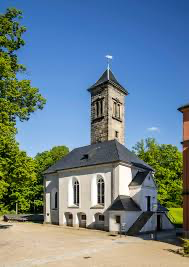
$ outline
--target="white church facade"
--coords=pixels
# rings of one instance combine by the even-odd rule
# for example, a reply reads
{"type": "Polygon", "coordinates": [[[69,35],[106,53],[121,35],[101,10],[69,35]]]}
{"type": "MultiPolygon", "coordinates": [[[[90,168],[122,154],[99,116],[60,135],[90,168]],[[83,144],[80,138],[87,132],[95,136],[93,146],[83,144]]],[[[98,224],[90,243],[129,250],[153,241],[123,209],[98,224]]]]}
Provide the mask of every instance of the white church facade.
{"type": "Polygon", "coordinates": [[[119,84],[112,72],[108,69],[103,74],[97,82],[87,90],[91,93],[91,145],[86,146],[75,149],[44,172],[44,211],[45,223],[49,223],[73,227],[80,227],[117,232],[124,229],[129,235],[135,235],[144,232],[150,232],[156,230],[173,229],[173,226],[167,216],[167,210],[157,203],[157,188],[153,177],[154,173],[154,169],[141,160],[124,146],[125,127],[124,126],[125,104],[125,97],[129,92],[119,84]]]}

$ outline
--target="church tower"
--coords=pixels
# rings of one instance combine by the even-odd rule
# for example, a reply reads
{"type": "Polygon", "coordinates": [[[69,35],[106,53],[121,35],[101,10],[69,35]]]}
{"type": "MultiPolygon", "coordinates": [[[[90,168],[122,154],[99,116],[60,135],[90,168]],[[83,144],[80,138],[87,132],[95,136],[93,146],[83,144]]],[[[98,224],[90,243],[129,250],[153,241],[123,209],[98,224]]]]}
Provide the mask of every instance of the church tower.
{"type": "Polygon", "coordinates": [[[91,93],[91,144],[94,144],[100,142],[117,139],[121,144],[124,144],[125,127],[124,123],[125,109],[125,96],[129,94],[126,89],[121,86],[115,77],[109,67],[102,75],[98,81],[87,90],[91,93]]]}

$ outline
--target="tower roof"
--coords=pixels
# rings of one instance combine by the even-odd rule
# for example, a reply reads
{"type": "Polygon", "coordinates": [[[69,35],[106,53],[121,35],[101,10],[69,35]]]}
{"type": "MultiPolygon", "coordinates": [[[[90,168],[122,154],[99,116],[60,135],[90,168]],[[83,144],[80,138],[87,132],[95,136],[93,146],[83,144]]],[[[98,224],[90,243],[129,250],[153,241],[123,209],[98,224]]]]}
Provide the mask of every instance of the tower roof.
{"type": "Polygon", "coordinates": [[[178,108],[178,111],[183,112],[183,110],[189,108],[189,103],[186,104],[178,108]]]}
{"type": "Polygon", "coordinates": [[[119,83],[110,69],[107,69],[102,75],[99,80],[88,89],[89,93],[90,92],[95,88],[101,85],[108,83],[112,84],[114,86],[120,90],[126,95],[128,95],[128,91],[119,83]]]}

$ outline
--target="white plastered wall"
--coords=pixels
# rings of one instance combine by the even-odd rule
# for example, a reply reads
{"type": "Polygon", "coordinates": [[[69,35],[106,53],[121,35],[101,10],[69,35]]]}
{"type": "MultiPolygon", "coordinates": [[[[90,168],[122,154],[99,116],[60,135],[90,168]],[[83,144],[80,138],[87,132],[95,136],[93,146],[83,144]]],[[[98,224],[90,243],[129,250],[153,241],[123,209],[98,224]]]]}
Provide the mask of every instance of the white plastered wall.
{"type": "Polygon", "coordinates": [[[58,224],[59,222],[58,210],[59,206],[59,192],[58,195],[58,199],[57,208],[56,210],[54,205],[55,201],[55,193],[58,192],[58,176],[55,172],[55,174],[50,174],[46,175],[44,179],[45,191],[45,199],[44,220],[47,223],[51,223],[58,224]]]}
{"type": "Polygon", "coordinates": [[[141,211],[146,211],[147,209],[147,201],[146,197],[149,196],[151,197],[151,210],[153,210],[153,205],[156,204],[157,204],[157,189],[151,174],[149,174],[146,178],[142,185],[136,186],[132,186],[128,189],[130,189],[130,195],[133,199],[140,207],[143,210],[141,211]]]}
{"type": "Polygon", "coordinates": [[[109,214],[109,231],[113,232],[117,232],[120,231],[120,224],[117,224],[116,221],[116,216],[120,216],[121,218],[121,224],[123,224],[124,223],[126,227],[125,226],[126,233],[129,229],[137,219],[140,215],[143,212],[139,211],[111,211],[109,214]]]}
{"type": "Polygon", "coordinates": [[[95,214],[99,213],[105,215],[105,225],[107,229],[108,227],[109,221],[106,213],[106,209],[111,205],[112,193],[111,189],[112,179],[112,172],[113,168],[111,164],[108,165],[78,168],[71,170],[67,170],[59,172],[59,221],[61,225],[65,225],[66,223],[65,213],[69,212],[73,214],[73,222],[74,226],[78,226],[78,214],[82,213],[86,214],[87,219],[86,222],[88,227],[94,228],[95,222],[95,214]],[[96,185],[97,185],[96,181],[98,174],[104,179],[105,185],[105,203],[104,207],[100,208],[94,208],[97,203],[97,192],[96,185]],[[70,205],[73,195],[69,193],[71,189],[70,188],[70,184],[74,176],[77,180],[78,179],[80,187],[80,202],[78,207],[73,207],[70,205]]]}
{"type": "Polygon", "coordinates": [[[114,169],[114,191],[113,196],[114,194],[114,199],[116,199],[118,195],[123,195],[130,196],[129,184],[131,183],[132,179],[132,177],[136,174],[137,170],[132,168],[128,166],[126,166],[119,164],[114,169]]]}

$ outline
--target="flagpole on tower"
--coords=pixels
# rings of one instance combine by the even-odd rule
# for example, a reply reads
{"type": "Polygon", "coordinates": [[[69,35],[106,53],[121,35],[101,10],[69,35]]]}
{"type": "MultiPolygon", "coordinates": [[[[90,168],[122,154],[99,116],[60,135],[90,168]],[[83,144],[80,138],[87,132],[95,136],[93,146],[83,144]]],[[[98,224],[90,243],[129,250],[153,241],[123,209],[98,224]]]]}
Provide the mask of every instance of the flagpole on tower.
{"type": "Polygon", "coordinates": [[[109,73],[110,67],[110,63],[113,58],[113,56],[109,55],[104,56],[106,57],[107,61],[107,69],[108,81],[109,79],[109,73]]]}

